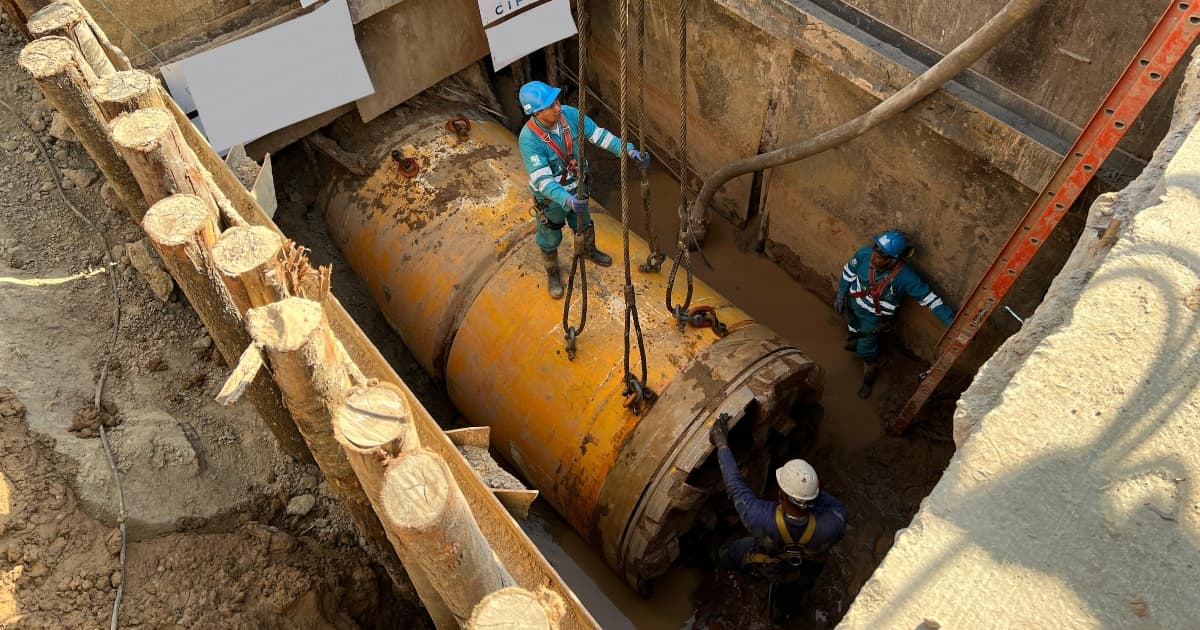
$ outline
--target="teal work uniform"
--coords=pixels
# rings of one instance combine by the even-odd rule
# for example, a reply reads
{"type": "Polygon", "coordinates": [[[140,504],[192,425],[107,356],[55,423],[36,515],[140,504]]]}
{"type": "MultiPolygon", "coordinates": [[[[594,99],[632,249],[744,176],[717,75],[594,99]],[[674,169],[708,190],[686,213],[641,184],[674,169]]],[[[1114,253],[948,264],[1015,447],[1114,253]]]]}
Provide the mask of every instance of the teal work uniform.
{"type": "MultiPolygon", "coordinates": [[[[578,182],[574,168],[568,166],[555,150],[526,125],[520,132],[519,143],[522,158],[530,178],[530,185],[535,201],[544,213],[545,221],[538,215],[535,240],[543,252],[553,252],[562,241],[562,225],[568,225],[577,232],[591,224],[590,212],[585,210],[579,218],[569,207],[567,198],[578,193],[578,182]]],[[[612,133],[600,127],[589,117],[584,116],[583,137],[593,144],[620,158],[622,142],[612,133]]],[[[562,123],[549,130],[532,118],[532,123],[548,133],[549,137],[570,161],[578,160],[578,148],[573,141],[569,155],[567,155],[562,123]]],[[[579,113],[576,108],[561,104],[562,118],[570,129],[574,140],[579,137],[578,127],[579,113]]],[[[627,144],[626,151],[634,149],[633,144],[627,144]]]]}
{"type": "Polygon", "coordinates": [[[874,247],[866,246],[858,251],[845,265],[839,284],[838,296],[848,301],[845,312],[850,334],[857,337],[856,354],[869,364],[875,362],[879,356],[878,334],[895,313],[904,294],[917,299],[921,305],[929,309],[948,327],[953,320],[955,311],[943,301],[911,267],[899,261],[900,270],[875,271],[872,286],[871,254],[874,247]]]}

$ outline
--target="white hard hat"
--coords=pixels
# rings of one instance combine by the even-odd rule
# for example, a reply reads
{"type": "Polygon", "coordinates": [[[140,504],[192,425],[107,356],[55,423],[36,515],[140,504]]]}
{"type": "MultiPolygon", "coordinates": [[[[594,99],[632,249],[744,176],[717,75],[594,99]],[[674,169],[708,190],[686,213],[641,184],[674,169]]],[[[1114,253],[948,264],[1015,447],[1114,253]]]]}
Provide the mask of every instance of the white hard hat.
{"type": "Polygon", "coordinates": [[[801,459],[794,459],[789,461],[783,466],[776,470],[776,476],[779,487],[786,495],[798,501],[810,501],[816,498],[819,492],[819,481],[815,469],[805,461],[801,459]]]}

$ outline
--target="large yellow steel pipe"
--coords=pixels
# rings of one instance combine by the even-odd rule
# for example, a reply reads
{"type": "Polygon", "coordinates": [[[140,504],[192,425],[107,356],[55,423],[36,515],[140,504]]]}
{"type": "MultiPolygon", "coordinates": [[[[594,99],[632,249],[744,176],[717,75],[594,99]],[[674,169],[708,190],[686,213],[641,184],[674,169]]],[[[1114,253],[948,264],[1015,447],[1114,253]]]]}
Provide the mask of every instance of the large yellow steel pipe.
{"type": "MultiPolygon", "coordinates": [[[[573,362],[566,358],[561,320],[563,303],[549,298],[529,210],[532,200],[514,137],[503,127],[475,115],[466,140],[446,127],[450,115],[399,113],[341,138],[342,145],[369,157],[377,169],[364,179],[334,167],[320,197],[331,233],[350,265],[366,280],[387,318],[424,368],[445,382],[453,403],[473,423],[491,426],[494,448],[520,471],[581,534],[601,547],[609,563],[636,588],[663,572],[678,555],[678,538],[691,528],[706,499],[720,490],[714,480],[706,429],[721,411],[739,418],[733,438],[757,480],[764,479],[768,445],[792,430],[791,406],[819,398],[822,372],[812,361],[701,282],[696,282],[694,304],[713,306],[732,332],[721,339],[710,329],[679,329],[663,301],[667,273],[634,275],[648,355],[648,384],[660,397],[645,415],[634,415],[623,404],[624,301],[621,262],[608,269],[588,266],[588,319],[573,362]]],[[[620,255],[621,225],[596,208],[594,213],[599,247],[620,255]]],[[[641,239],[631,235],[631,259],[644,260],[649,249],[641,239]]],[[[571,232],[567,229],[562,258],[569,260],[571,232]]]]}

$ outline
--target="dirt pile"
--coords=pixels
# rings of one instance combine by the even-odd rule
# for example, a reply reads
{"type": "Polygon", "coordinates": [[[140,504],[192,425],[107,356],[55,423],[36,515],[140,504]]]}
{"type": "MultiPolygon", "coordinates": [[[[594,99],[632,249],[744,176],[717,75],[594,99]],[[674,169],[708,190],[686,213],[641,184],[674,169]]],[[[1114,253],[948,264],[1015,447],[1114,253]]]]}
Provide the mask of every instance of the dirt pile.
{"type": "Polygon", "coordinates": [[[378,627],[398,617],[419,628],[426,618],[411,592],[396,593],[364,553],[345,512],[314,467],[302,466],[281,455],[250,406],[221,407],[212,400],[229,370],[184,299],[148,272],[153,259],[140,250],[141,231],[113,201],[95,167],[15,60],[23,43],[6,22],[0,22],[0,99],[16,113],[0,106],[0,318],[0,572],[0,626],[107,628],[117,584],[125,584],[120,624],[125,627],[378,627]],[[114,478],[97,435],[102,423],[107,429],[122,483],[130,537],[125,572],[119,570],[114,478]],[[120,287],[120,327],[98,412],[92,405],[117,314],[107,273],[115,274],[120,287]],[[65,194],[96,227],[95,232],[64,205],[33,135],[42,141],[61,174],[65,194]]]}
{"type": "Polygon", "coordinates": [[[18,624],[24,627],[94,627],[107,625],[116,588],[124,581],[128,584],[120,619],[125,627],[323,627],[352,628],[383,616],[382,606],[401,614],[391,596],[381,600],[386,578],[370,566],[362,552],[349,548],[335,550],[259,522],[248,522],[228,533],[168,535],[129,545],[125,573],[119,567],[120,533],[81,512],[73,492],[64,484],[44,443],[24,430],[25,408],[8,389],[0,388],[0,471],[0,591],[0,624],[18,624]]]}

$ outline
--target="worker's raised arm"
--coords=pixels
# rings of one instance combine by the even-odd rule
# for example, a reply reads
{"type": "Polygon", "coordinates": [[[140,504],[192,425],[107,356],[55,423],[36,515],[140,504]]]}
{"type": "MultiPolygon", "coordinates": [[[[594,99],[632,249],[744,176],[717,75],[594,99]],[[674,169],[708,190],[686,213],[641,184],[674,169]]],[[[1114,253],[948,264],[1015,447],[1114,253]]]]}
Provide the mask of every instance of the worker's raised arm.
{"type": "Polygon", "coordinates": [[[917,273],[906,268],[905,271],[909,271],[904,278],[897,280],[903,280],[903,289],[906,294],[918,300],[920,304],[933,312],[947,327],[954,321],[955,310],[945,303],[917,273]]]}
{"type": "MultiPolygon", "coordinates": [[[[583,137],[592,144],[610,152],[615,156],[620,157],[622,142],[616,135],[598,125],[588,116],[584,116],[583,137]]],[[[576,108],[562,104],[561,108],[563,116],[572,129],[574,134],[578,134],[579,113],[576,108]]],[[[636,147],[631,143],[625,143],[626,152],[636,151],[636,147]]]]}
{"type": "Polygon", "coordinates": [[[752,536],[759,537],[777,535],[777,527],[775,523],[775,511],[778,505],[776,502],[762,500],[749,488],[739,470],[735,459],[731,451],[726,445],[717,449],[718,460],[729,498],[733,503],[740,519],[752,536]]]}

